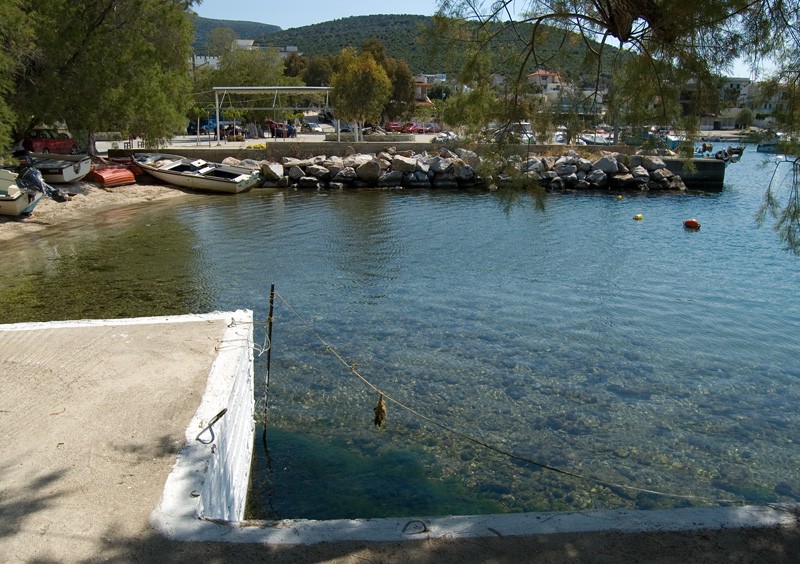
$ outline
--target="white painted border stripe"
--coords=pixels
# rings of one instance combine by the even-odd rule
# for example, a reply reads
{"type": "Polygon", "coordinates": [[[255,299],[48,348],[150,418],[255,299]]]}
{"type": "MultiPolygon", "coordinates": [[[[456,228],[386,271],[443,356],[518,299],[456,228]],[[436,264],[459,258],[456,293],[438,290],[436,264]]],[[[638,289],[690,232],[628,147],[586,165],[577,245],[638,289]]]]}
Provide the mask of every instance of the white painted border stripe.
{"type": "Polygon", "coordinates": [[[26,331],[48,329],[91,327],[136,325],[180,323],[207,321],[232,320],[238,312],[212,312],[205,314],[190,314],[170,316],[111,319],[99,319],[69,320],[45,322],[26,322],[11,324],[0,324],[0,331],[26,331]]]}
{"type": "Polygon", "coordinates": [[[309,520],[286,520],[275,522],[224,523],[195,520],[184,522],[180,528],[172,531],[174,539],[188,541],[276,544],[312,544],[324,542],[358,541],[389,542],[445,538],[460,539],[487,537],[526,536],[571,533],[613,532],[626,533],[670,532],[735,528],[765,528],[798,526],[799,505],[747,506],[731,508],[691,508],[668,510],[603,510],[583,512],[557,512],[427,518],[313,521],[309,520]]]}

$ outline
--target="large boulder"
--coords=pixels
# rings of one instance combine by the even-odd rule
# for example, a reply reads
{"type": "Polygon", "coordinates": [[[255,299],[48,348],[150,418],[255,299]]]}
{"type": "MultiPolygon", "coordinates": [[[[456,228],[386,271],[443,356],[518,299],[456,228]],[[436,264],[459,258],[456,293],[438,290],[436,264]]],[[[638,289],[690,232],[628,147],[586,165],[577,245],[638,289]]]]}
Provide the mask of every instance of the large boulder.
{"type": "Polygon", "coordinates": [[[635,179],[633,175],[629,173],[619,173],[610,177],[610,187],[613,189],[622,189],[622,190],[638,188],[638,184],[635,179]]]}
{"type": "Polygon", "coordinates": [[[417,160],[412,157],[408,157],[398,154],[396,154],[392,160],[391,167],[393,171],[398,171],[402,173],[414,172],[417,167],[417,160]]]}
{"type": "Polygon", "coordinates": [[[427,173],[419,170],[412,173],[407,173],[404,177],[402,185],[413,188],[430,188],[431,184],[430,179],[427,173]]]}
{"type": "Polygon", "coordinates": [[[297,187],[305,189],[320,189],[320,183],[318,179],[314,177],[308,176],[304,176],[297,180],[297,187]]]}
{"type": "Polygon", "coordinates": [[[592,170],[598,170],[603,172],[607,175],[611,175],[616,174],[619,170],[619,165],[616,159],[613,156],[607,155],[599,158],[592,163],[592,170]]]}
{"type": "Polygon", "coordinates": [[[276,181],[284,176],[284,166],[281,164],[273,162],[262,162],[260,168],[261,174],[269,181],[276,181]]]}
{"type": "Polygon", "coordinates": [[[606,188],[608,185],[608,175],[601,170],[595,169],[588,173],[585,179],[590,184],[599,188],[606,188]]]}
{"type": "Polygon", "coordinates": [[[387,172],[380,176],[378,180],[378,186],[386,187],[395,186],[399,186],[403,183],[404,173],[399,170],[392,170],[387,172]]]}
{"type": "Polygon", "coordinates": [[[358,180],[358,176],[355,170],[351,167],[345,167],[332,177],[332,182],[335,182],[349,185],[352,184],[358,180]]]}
{"type": "Polygon", "coordinates": [[[364,164],[371,161],[374,158],[370,155],[366,155],[358,153],[346,156],[343,160],[343,165],[346,167],[351,167],[355,169],[364,164]]]}
{"type": "Polygon", "coordinates": [[[653,171],[666,168],[666,165],[662,158],[658,156],[642,155],[642,162],[641,166],[649,171],[653,171]]]}
{"type": "Polygon", "coordinates": [[[637,167],[632,168],[630,172],[633,176],[636,181],[640,183],[646,183],[650,181],[650,175],[644,167],[640,166],[635,166],[637,167]]]}
{"type": "Polygon", "coordinates": [[[306,174],[300,166],[292,165],[287,174],[287,175],[293,182],[297,182],[297,181],[306,174]]]}
{"type": "Polygon", "coordinates": [[[445,158],[438,156],[432,158],[429,162],[430,166],[430,170],[435,174],[446,173],[451,173],[453,166],[453,160],[449,158],[445,158]]]}
{"type": "Polygon", "coordinates": [[[331,172],[323,166],[314,164],[306,167],[305,170],[306,175],[309,176],[314,177],[320,180],[328,180],[331,176],[331,172]]]}
{"type": "Polygon", "coordinates": [[[382,173],[380,161],[376,159],[370,159],[370,160],[358,166],[355,170],[359,180],[372,185],[376,184],[382,173]]]}

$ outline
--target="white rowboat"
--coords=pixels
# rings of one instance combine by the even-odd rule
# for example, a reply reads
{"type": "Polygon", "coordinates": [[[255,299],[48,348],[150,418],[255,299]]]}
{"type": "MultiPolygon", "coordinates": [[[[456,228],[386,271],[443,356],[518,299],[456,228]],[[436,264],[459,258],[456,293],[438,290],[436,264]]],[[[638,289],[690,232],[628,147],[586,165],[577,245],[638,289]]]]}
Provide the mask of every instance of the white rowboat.
{"type": "Polygon", "coordinates": [[[227,193],[237,193],[245,191],[253,187],[259,180],[258,172],[244,167],[207,162],[201,159],[191,159],[175,155],[142,153],[134,156],[135,161],[145,172],[162,181],[179,186],[196,190],[227,193]]]}

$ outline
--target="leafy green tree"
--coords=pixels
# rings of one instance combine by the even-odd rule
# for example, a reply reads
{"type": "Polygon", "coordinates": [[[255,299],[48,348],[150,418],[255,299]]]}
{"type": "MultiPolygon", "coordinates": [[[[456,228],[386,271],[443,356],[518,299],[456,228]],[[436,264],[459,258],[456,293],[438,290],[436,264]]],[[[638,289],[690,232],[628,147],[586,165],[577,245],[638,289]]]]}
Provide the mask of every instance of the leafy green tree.
{"type": "Polygon", "coordinates": [[[267,86],[287,84],[284,74],[284,64],[277,49],[258,50],[232,49],[220,56],[218,69],[211,73],[211,80],[218,86],[267,86]]]}
{"type": "Polygon", "coordinates": [[[30,59],[34,54],[33,36],[28,15],[22,5],[22,0],[9,0],[0,4],[0,157],[4,148],[10,146],[12,142],[12,132],[16,123],[16,110],[10,102],[15,86],[15,79],[21,78],[17,73],[24,69],[25,61],[30,59]]]}
{"type": "Polygon", "coordinates": [[[385,119],[389,121],[404,118],[412,112],[415,106],[415,96],[413,76],[411,71],[405,61],[389,58],[385,69],[392,85],[392,90],[383,112],[385,119]]]}
{"type": "Polygon", "coordinates": [[[49,0],[45,2],[23,0],[18,4],[29,13],[36,48],[35,55],[22,61],[15,76],[15,86],[6,99],[16,114],[16,130],[20,134],[36,123],[64,121],[74,131],[83,132],[88,142],[95,131],[119,131],[138,134],[155,141],[168,137],[185,126],[185,115],[191,90],[188,67],[192,30],[188,9],[194,2],[186,0],[87,0],[80,2],[65,0],[49,0]]]}
{"type": "Polygon", "coordinates": [[[751,127],[754,121],[754,115],[752,111],[748,108],[743,108],[737,113],[736,122],[737,126],[741,128],[747,128],[751,127]]]}
{"type": "Polygon", "coordinates": [[[233,49],[233,44],[237,37],[235,31],[229,27],[219,27],[211,30],[209,34],[205,48],[208,55],[219,57],[233,49]]]}
{"type": "Polygon", "coordinates": [[[390,97],[392,89],[392,84],[384,69],[377,63],[371,55],[365,53],[357,54],[348,48],[340,53],[340,69],[332,76],[332,84],[333,90],[331,96],[333,105],[338,116],[342,119],[356,122],[359,126],[363,126],[364,122],[378,119],[390,97]]]}
{"type": "Polygon", "coordinates": [[[301,74],[301,77],[307,86],[330,86],[331,80],[336,68],[336,61],[335,57],[329,56],[314,56],[309,59],[308,64],[301,74]]]}
{"type": "Polygon", "coordinates": [[[290,52],[283,63],[285,63],[284,74],[289,77],[301,77],[308,65],[308,59],[297,52],[290,52]]]}

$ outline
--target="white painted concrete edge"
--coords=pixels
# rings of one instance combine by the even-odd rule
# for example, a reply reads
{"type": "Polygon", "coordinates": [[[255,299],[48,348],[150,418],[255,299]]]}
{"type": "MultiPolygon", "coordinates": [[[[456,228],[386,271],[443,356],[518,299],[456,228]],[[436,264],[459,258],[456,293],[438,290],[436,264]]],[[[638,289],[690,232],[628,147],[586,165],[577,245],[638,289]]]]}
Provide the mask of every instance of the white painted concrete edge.
{"type": "Polygon", "coordinates": [[[427,517],[395,519],[337,520],[322,521],[304,520],[286,520],[271,522],[224,523],[197,520],[184,522],[170,531],[172,538],[184,541],[306,545],[324,542],[358,541],[387,542],[446,538],[450,540],[484,537],[507,537],[573,533],[613,532],[626,533],[672,532],[737,528],[768,528],[797,526],[800,510],[797,505],[780,505],[719,508],[692,508],[669,510],[603,510],[583,512],[553,512],[471,516],[427,517]]]}
{"type": "Polygon", "coordinates": [[[205,519],[236,521],[243,519],[249,476],[254,428],[253,409],[253,319],[251,310],[239,310],[232,313],[224,313],[214,319],[231,319],[218,348],[218,354],[211,368],[200,404],[185,431],[186,444],[179,453],[172,471],[166,481],[160,502],[151,514],[150,521],[152,526],[168,537],[179,538],[186,529],[197,523],[211,523],[205,519]],[[227,412],[215,421],[224,408],[227,412]]]}
{"type": "Polygon", "coordinates": [[[119,326],[176,323],[182,323],[206,321],[233,320],[239,312],[212,312],[205,314],[188,314],[182,315],[111,319],[96,319],[70,320],[46,322],[27,322],[11,324],[0,324],[0,331],[28,331],[42,329],[51,329],[85,327],[119,326]]]}

